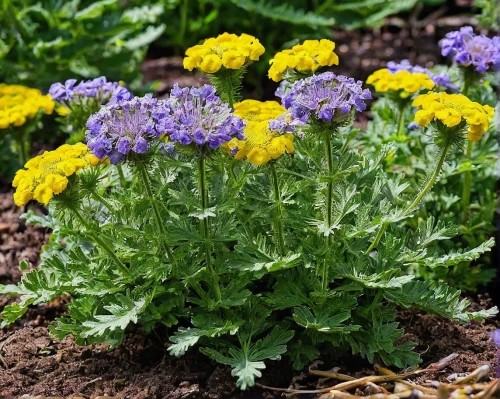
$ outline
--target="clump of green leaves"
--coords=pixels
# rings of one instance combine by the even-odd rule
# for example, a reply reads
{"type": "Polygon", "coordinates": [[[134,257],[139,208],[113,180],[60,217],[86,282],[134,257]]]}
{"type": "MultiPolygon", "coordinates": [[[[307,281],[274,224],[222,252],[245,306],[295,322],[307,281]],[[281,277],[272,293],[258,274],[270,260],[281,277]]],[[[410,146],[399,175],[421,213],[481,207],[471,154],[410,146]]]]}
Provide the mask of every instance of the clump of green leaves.
{"type": "Polygon", "coordinates": [[[3,1],[0,17],[2,32],[0,39],[0,57],[2,61],[0,76],[5,80],[11,83],[21,82],[36,87],[47,87],[55,81],[62,81],[74,77],[89,78],[104,75],[113,80],[123,79],[129,83],[138,80],[140,65],[149,45],[163,33],[165,26],[158,23],[158,18],[163,12],[163,7],[159,5],[123,9],[118,0],[106,0],[96,1],[78,0],[74,1],[54,0],[43,2],[23,0],[19,2],[3,1]]]}
{"type": "Polygon", "coordinates": [[[412,342],[399,343],[404,334],[395,320],[397,307],[413,307],[462,322],[493,316],[497,309],[468,312],[468,300],[460,300],[458,291],[445,285],[418,279],[407,270],[417,266],[434,270],[474,259],[491,248],[493,241],[489,240],[470,250],[444,252],[441,246],[456,234],[456,230],[432,217],[425,218],[413,232],[402,225],[406,203],[413,195],[410,183],[400,178],[393,179],[383,170],[384,160],[397,149],[390,143],[375,151],[342,150],[349,134],[337,135],[334,144],[335,167],[332,174],[326,172],[323,145],[312,132],[298,141],[294,159],[280,159],[277,166],[281,199],[276,202],[268,169],[233,161],[225,153],[215,152],[207,161],[206,180],[209,196],[206,206],[201,208],[198,196],[200,176],[190,153],[171,158],[157,152],[148,154],[147,170],[154,198],[145,197],[145,187],[131,167],[132,179],[128,188],[117,184],[112,166],[81,171],[75,186],[72,207],[77,206],[86,223],[74,218],[64,202],[53,201],[46,219],[27,214],[28,222],[42,223],[55,229],[51,241],[44,249],[40,268],[24,275],[19,286],[1,286],[0,293],[22,297],[22,301],[6,307],[2,314],[4,326],[22,316],[30,305],[42,304],[60,296],[72,296],[67,316],[61,317],[50,329],[60,339],[71,333],[80,344],[106,341],[114,345],[120,344],[129,325],[142,324],[147,332],[160,323],[172,330],[170,354],[180,356],[195,346],[218,363],[230,365],[241,389],[252,386],[268,362],[286,356],[298,370],[324,353],[339,354],[346,352],[399,367],[413,366],[420,361],[412,342]],[[334,181],[332,226],[324,226],[324,201],[327,181],[334,181]],[[176,267],[165,253],[152,206],[153,201],[157,206],[169,246],[173,251],[176,267]],[[282,221],[286,252],[280,253],[271,221],[278,216],[282,221]],[[123,271],[94,239],[96,234],[127,267],[123,271]],[[381,224],[389,224],[375,251],[366,251],[381,224]],[[199,232],[199,224],[209,219],[211,235],[207,238],[199,232]],[[324,251],[325,234],[333,234],[331,251],[324,251]],[[317,264],[326,264],[326,291],[323,283],[325,276],[317,273],[317,264]],[[210,285],[214,280],[220,291],[220,300],[214,295],[210,285]],[[204,249],[208,242],[211,249],[208,261],[204,249]],[[207,268],[207,261],[211,263],[215,276],[207,268]],[[97,188],[100,196],[88,195],[97,188]]]}

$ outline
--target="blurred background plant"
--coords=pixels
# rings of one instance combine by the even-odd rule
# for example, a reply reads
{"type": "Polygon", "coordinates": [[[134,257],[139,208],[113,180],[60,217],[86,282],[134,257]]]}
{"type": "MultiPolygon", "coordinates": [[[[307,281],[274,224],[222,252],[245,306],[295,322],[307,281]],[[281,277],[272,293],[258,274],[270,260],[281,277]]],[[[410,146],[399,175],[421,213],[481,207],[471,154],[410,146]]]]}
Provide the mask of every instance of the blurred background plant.
{"type": "Polygon", "coordinates": [[[43,2],[31,0],[3,1],[0,19],[2,30],[0,37],[0,78],[9,83],[21,83],[47,90],[51,83],[72,78],[93,78],[103,74],[112,80],[123,80],[138,84],[140,80],[139,67],[146,54],[149,44],[160,37],[166,26],[157,21],[164,11],[163,5],[159,4],[143,7],[134,7],[132,3],[125,7],[117,0],[90,1],[86,0],[48,0],[43,2]]]}

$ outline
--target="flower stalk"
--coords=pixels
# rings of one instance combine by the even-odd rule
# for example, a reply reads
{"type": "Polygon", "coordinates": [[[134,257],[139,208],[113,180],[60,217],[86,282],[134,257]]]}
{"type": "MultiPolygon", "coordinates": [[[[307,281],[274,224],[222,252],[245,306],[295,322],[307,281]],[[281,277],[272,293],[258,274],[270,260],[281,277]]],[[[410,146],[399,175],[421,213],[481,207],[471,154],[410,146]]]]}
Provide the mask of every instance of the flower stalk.
{"type": "Polygon", "coordinates": [[[405,112],[406,108],[402,103],[399,108],[398,123],[397,138],[403,138],[405,135],[405,112]]]}
{"type": "Polygon", "coordinates": [[[159,243],[161,248],[164,248],[170,261],[172,262],[172,270],[173,274],[177,274],[176,262],[172,251],[166,240],[167,238],[167,233],[161,217],[160,211],[159,210],[151,188],[151,182],[148,173],[144,164],[141,160],[137,159],[136,164],[138,170],[143,184],[145,189],[147,199],[151,202],[152,207],[156,222],[157,227],[160,231],[160,237],[158,237],[159,243]]]}
{"type": "Polygon", "coordinates": [[[81,214],[77,208],[73,206],[69,208],[85,228],[87,233],[97,245],[98,245],[109,255],[116,265],[124,275],[129,275],[129,270],[117,256],[111,247],[95,233],[85,218],[81,214]]]}
{"type": "MultiPolygon", "coordinates": [[[[326,238],[326,255],[329,254],[332,242],[332,236],[330,231],[332,222],[333,194],[333,183],[332,178],[334,166],[333,161],[332,146],[330,133],[327,129],[324,134],[325,138],[325,143],[326,157],[328,168],[328,177],[325,206],[326,204],[325,221],[326,227],[328,230],[328,234],[326,238]]],[[[328,277],[327,262],[325,258],[323,262],[321,273],[320,272],[322,283],[322,293],[324,297],[326,297],[328,284],[328,277]]]]}
{"type": "MultiPolygon", "coordinates": [[[[213,292],[217,302],[221,302],[221,294],[217,275],[213,265],[211,253],[210,230],[210,223],[207,215],[203,215],[203,218],[200,223],[200,228],[201,234],[204,239],[205,260],[207,269],[211,275],[211,283],[213,292]]],[[[208,191],[206,181],[206,154],[202,151],[199,155],[198,163],[199,171],[199,192],[202,214],[208,207],[208,191]]]]}
{"type": "Polygon", "coordinates": [[[472,174],[471,173],[471,157],[473,145],[473,141],[469,139],[468,142],[466,152],[466,162],[468,167],[464,173],[464,179],[462,199],[462,222],[465,226],[468,221],[469,210],[471,191],[472,174]]]}
{"type": "MultiPolygon", "coordinates": [[[[409,206],[403,211],[403,216],[408,216],[420,202],[427,193],[428,193],[435,183],[440,173],[446,158],[453,143],[451,139],[447,137],[446,141],[435,168],[433,172],[430,176],[427,182],[419,192],[409,206]]],[[[373,241],[365,253],[368,253],[378,244],[389,224],[384,222],[382,224],[373,241]]]]}
{"type": "Polygon", "coordinates": [[[280,190],[278,177],[275,165],[275,162],[270,162],[269,165],[271,172],[276,209],[277,209],[276,216],[274,223],[275,232],[277,236],[281,256],[284,256],[286,252],[285,245],[284,235],[283,220],[283,204],[280,190]]]}

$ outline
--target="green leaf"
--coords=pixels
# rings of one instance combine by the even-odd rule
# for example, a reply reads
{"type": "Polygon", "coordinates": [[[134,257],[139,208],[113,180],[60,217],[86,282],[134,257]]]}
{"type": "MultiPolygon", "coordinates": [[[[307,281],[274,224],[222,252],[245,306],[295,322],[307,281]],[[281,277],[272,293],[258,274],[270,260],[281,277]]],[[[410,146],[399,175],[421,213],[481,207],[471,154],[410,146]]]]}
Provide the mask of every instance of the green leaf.
{"type": "Polygon", "coordinates": [[[271,359],[275,360],[280,358],[280,355],[286,352],[286,344],[293,336],[293,331],[284,331],[280,326],[275,326],[271,333],[263,339],[259,340],[248,349],[243,349],[229,348],[227,357],[214,349],[203,347],[200,351],[219,363],[225,364],[232,367],[232,376],[238,376],[237,385],[240,389],[244,390],[255,385],[255,379],[262,376],[261,370],[265,369],[265,364],[262,360],[271,359]]]}
{"type": "Polygon", "coordinates": [[[83,20],[97,18],[103,15],[104,11],[109,7],[116,4],[119,0],[99,0],[101,1],[96,1],[86,8],[75,13],[74,18],[77,20],[83,20]]]}
{"type": "Polygon", "coordinates": [[[146,49],[151,43],[157,39],[162,35],[166,28],[167,27],[163,24],[156,27],[152,26],[147,27],[144,32],[140,34],[133,38],[127,40],[123,42],[123,46],[129,50],[146,49]]]}
{"type": "Polygon", "coordinates": [[[96,314],[93,321],[87,321],[82,324],[86,329],[82,335],[85,337],[96,336],[104,336],[111,332],[118,330],[124,331],[129,324],[132,323],[136,324],[140,315],[146,304],[146,300],[143,298],[135,301],[128,297],[121,294],[114,294],[113,301],[102,307],[110,313],[108,314],[96,314]]]}
{"type": "Polygon", "coordinates": [[[387,290],[383,293],[386,299],[404,307],[415,307],[423,310],[429,313],[456,320],[465,323],[475,320],[480,320],[492,317],[498,313],[497,307],[492,308],[476,312],[469,312],[465,309],[470,305],[470,301],[464,299],[460,300],[460,291],[453,289],[442,283],[438,284],[433,282],[425,281],[414,281],[405,284],[402,288],[395,290],[387,290]]]}
{"type": "Polygon", "coordinates": [[[471,250],[463,252],[459,251],[450,251],[449,253],[438,258],[432,257],[427,258],[423,260],[422,264],[427,267],[431,268],[435,268],[441,266],[450,267],[458,264],[462,262],[470,262],[478,258],[483,254],[490,251],[495,244],[494,238],[490,238],[490,239],[482,243],[477,247],[471,250]]]}
{"type": "Polygon", "coordinates": [[[313,27],[324,26],[331,27],[336,21],[332,18],[326,18],[311,12],[306,12],[294,9],[291,5],[285,3],[279,4],[274,4],[261,0],[257,2],[249,0],[230,0],[234,5],[247,11],[255,13],[267,18],[297,25],[304,25],[313,27]]]}

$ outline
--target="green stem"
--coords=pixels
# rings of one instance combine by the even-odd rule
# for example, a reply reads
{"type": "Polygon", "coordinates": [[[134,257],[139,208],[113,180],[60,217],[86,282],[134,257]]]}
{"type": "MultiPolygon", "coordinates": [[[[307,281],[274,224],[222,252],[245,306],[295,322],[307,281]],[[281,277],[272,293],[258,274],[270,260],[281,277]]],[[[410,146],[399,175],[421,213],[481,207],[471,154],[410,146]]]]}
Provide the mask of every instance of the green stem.
{"type": "Polygon", "coordinates": [[[105,198],[100,195],[97,191],[92,191],[91,194],[97,202],[99,202],[105,207],[109,210],[108,211],[116,217],[119,217],[113,208],[105,198]]]}
{"type": "Polygon", "coordinates": [[[286,252],[285,248],[284,233],[282,218],[283,216],[283,209],[278,177],[275,165],[275,163],[271,161],[269,164],[273,181],[274,195],[275,200],[277,209],[277,213],[275,221],[275,228],[278,239],[279,246],[281,255],[284,256],[286,252]]]}
{"type": "Polygon", "coordinates": [[[17,144],[19,148],[18,149],[19,161],[22,167],[24,167],[24,166],[28,160],[26,144],[27,144],[25,139],[24,134],[20,134],[16,140],[17,144]]]}
{"type": "MultiPolygon", "coordinates": [[[[442,151],[439,159],[436,165],[435,169],[427,182],[417,195],[410,205],[406,209],[403,213],[404,216],[407,216],[420,202],[423,198],[433,186],[435,184],[436,180],[440,173],[445,160],[452,145],[451,139],[447,141],[442,151]]],[[[383,223],[373,241],[365,253],[368,253],[377,245],[388,226],[388,223],[383,223]]]]}
{"type": "Polygon", "coordinates": [[[100,238],[93,230],[85,218],[84,218],[76,207],[70,208],[80,222],[85,228],[87,230],[87,234],[93,239],[95,243],[99,245],[111,258],[124,275],[129,275],[129,270],[123,263],[116,255],[112,248],[109,247],[107,243],[100,238]]]}
{"type": "MultiPolygon", "coordinates": [[[[217,302],[221,302],[221,294],[217,275],[212,262],[210,236],[210,226],[208,217],[205,214],[200,224],[201,233],[204,239],[205,255],[205,260],[207,269],[211,275],[211,282],[213,291],[216,298],[217,302]]],[[[199,170],[199,192],[202,211],[203,213],[208,207],[208,191],[206,183],[206,172],[205,153],[200,153],[198,162],[199,170]]]]}
{"type": "MultiPolygon", "coordinates": [[[[331,179],[334,167],[332,149],[331,136],[331,132],[327,131],[325,133],[325,146],[328,169],[328,177],[326,199],[326,204],[325,221],[328,231],[328,235],[326,239],[326,254],[329,254],[332,241],[332,236],[330,230],[332,222],[333,194],[333,183],[331,179]]],[[[325,298],[327,294],[328,279],[327,264],[326,258],[323,262],[323,267],[321,272],[322,286],[322,293],[325,298]]]]}
{"type": "Polygon", "coordinates": [[[466,152],[466,162],[468,163],[468,167],[464,174],[464,180],[462,200],[462,205],[463,203],[462,209],[463,213],[462,218],[462,222],[465,226],[468,221],[469,210],[471,191],[471,181],[472,183],[471,167],[470,163],[473,145],[473,141],[469,139],[466,152]]]}
{"type": "Polygon", "coordinates": [[[434,185],[439,174],[441,170],[452,144],[450,140],[448,140],[443,149],[435,169],[430,178],[411,204],[407,208],[404,213],[406,215],[408,214],[419,204],[422,199],[434,185]]]}
{"type": "Polygon", "coordinates": [[[118,173],[120,182],[120,186],[123,188],[126,188],[127,186],[127,182],[125,178],[122,166],[119,162],[116,166],[118,173]]]}
{"type": "Polygon", "coordinates": [[[405,135],[405,107],[403,106],[402,105],[399,109],[398,124],[397,137],[400,138],[404,137],[405,135]]]}
{"type": "Polygon", "coordinates": [[[159,237],[160,247],[164,247],[164,248],[167,253],[168,257],[172,263],[172,273],[175,274],[177,273],[176,266],[176,262],[172,251],[170,247],[167,243],[167,233],[164,225],[154,196],[152,191],[151,184],[148,173],[144,164],[141,160],[137,160],[136,164],[140,174],[143,184],[145,188],[147,197],[151,203],[155,218],[157,227],[160,231],[162,237],[159,237]]]}
{"type": "Polygon", "coordinates": [[[185,35],[186,31],[187,24],[188,6],[189,8],[188,0],[183,0],[182,3],[180,13],[180,27],[178,37],[177,46],[181,47],[185,45],[184,40],[185,35]]]}

